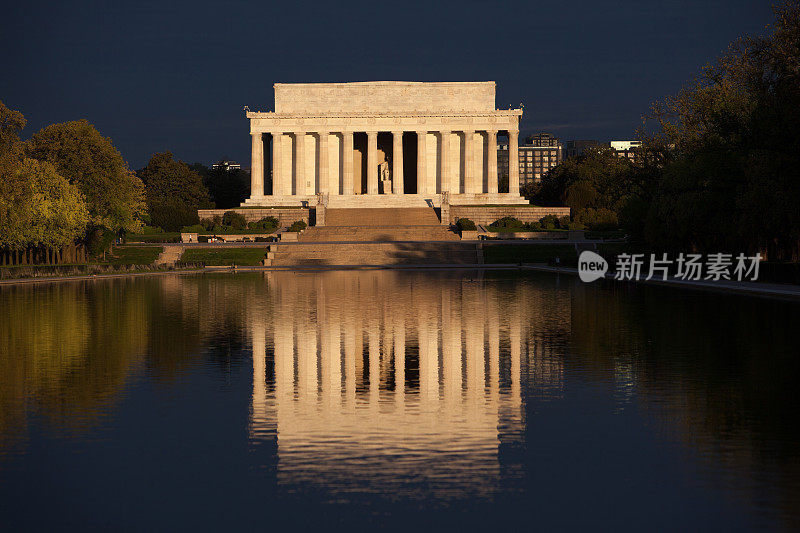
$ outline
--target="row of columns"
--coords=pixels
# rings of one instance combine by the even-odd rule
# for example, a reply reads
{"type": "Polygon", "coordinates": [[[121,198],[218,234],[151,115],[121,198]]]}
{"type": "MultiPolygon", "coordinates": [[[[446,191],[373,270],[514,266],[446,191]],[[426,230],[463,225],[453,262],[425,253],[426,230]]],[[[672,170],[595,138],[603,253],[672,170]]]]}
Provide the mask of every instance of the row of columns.
{"type": "MultiPolygon", "coordinates": [[[[251,197],[264,197],[264,150],[262,133],[252,131],[251,197]]],[[[288,176],[281,176],[281,165],[275,165],[281,158],[284,133],[272,133],[272,170],[273,196],[292,196],[291,172],[288,176]]],[[[460,176],[450,168],[450,136],[453,131],[438,131],[442,141],[440,154],[441,158],[442,191],[460,190],[460,176]]],[[[417,131],[417,191],[429,194],[435,191],[435,183],[430,183],[427,171],[427,131],[417,131]]],[[[367,132],[367,195],[379,195],[377,152],[377,131],[367,132]]],[[[392,194],[403,194],[404,186],[402,131],[393,131],[392,178],[392,194]]],[[[480,192],[479,176],[475,176],[474,143],[469,141],[474,138],[475,130],[462,130],[465,140],[465,192],[480,192]]],[[[321,192],[338,194],[338,184],[331,184],[329,174],[328,131],[319,131],[320,147],[319,179],[321,192]]],[[[354,194],[353,149],[353,132],[343,132],[343,195],[354,194]]],[[[509,130],[509,194],[519,196],[518,132],[509,130]]],[[[488,142],[488,193],[498,193],[497,150],[497,131],[487,130],[488,142]]],[[[305,176],[305,142],[306,132],[293,132],[297,143],[295,165],[297,177],[305,176]]]]}

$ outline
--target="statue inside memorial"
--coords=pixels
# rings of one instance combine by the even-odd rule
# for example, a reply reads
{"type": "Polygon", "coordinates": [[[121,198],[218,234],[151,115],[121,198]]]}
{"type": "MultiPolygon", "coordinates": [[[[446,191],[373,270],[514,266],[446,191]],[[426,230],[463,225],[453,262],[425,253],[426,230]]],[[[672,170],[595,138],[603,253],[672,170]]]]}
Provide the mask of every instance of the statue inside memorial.
{"type": "Polygon", "coordinates": [[[392,194],[392,180],[390,166],[389,161],[385,160],[380,163],[379,168],[379,176],[382,186],[383,194],[392,194]]]}

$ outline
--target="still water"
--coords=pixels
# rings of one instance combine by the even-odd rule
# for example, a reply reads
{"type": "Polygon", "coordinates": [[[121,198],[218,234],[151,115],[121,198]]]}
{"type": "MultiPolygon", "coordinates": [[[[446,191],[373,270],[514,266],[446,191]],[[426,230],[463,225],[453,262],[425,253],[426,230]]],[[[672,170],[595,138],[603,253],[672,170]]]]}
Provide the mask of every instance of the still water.
{"type": "Polygon", "coordinates": [[[60,528],[117,530],[358,528],[467,530],[579,528],[674,529],[795,529],[800,527],[800,437],[797,394],[799,305],[787,301],[607,283],[583,284],[574,278],[540,274],[414,271],[222,274],[154,277],[0,287],[0,530],[60,528]]]}

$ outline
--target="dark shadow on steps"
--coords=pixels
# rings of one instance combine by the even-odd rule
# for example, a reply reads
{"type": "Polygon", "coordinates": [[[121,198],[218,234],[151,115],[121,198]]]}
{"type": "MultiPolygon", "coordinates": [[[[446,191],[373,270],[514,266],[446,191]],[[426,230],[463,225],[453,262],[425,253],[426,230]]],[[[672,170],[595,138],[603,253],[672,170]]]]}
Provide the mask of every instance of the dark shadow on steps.
{"type": "Polygon", "coordinates": [[[473,265],[478,263],[477,249],[474,243],[463,243],[455,241],[443,243],[396,243],[395,249],[391,254],[394,260],[394,264],[466,264],[473,265]]]}

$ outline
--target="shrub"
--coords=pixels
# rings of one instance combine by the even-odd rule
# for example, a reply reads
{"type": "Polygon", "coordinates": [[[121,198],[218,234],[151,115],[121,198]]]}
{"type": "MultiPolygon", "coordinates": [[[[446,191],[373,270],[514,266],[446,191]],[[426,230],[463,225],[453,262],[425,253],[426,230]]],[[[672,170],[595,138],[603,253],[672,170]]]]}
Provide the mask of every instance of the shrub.
{"type": "Polygon", "coordinates": [[[247,227],[252,230],[257,230],[271,232],[278,226],[279,222],[277,218],[272,216],[263,218],[256,222],[251,222],[247,224],[247,227]]]}
{"type": "Polygon", "coordinates": [[[197,209],[181,202],[175,202],[166,201],[162,202],[154,202],[150,204],[150,214],[152,221],[152,225],[161,227],[168,232],[174,232],[185,226],[197,224],[199,220],[197,213],[197,209]]]}
{"type": "Polygon", "coordinates": [[[507,216],[497,220],[490,224],[491,227],[499,229],[521,229],[524,227],[524,223],[520,220],[516,218],[507,216]]]}
{"type": "Polygon", "coordinates": [[[211,231],[214,227],[215,224],[213,219],[205,218],[200,221],[200,223],[203,227],[205,231],[211,231]]]}
{"type": "Polygon", "coordinates": [[[566,225],[565,229],[572,230],[582,230],[586,229],[586,227],[583,223],[576,221],[571,221],[566,225]]]}
{"type": "Polygon", "coordinates": [[[303,220],[300,220],[293,222],[289,228],[288,227],[288,231],[293,232],[300,232],[306,229],[307,225],[303,220]]]}
{"type": "Polygon", "coordinates": [[[542,230],[542,224],[538,221],[533,221],[535,222],[530,222],[525,225],[525,229],[528,231],[538,231],[542,230]]]}
{"type": "Polygon", "coordinates": [[[183,233],[203,233],[205,230],[205,226],[201,224],[195,224],[197,225],[186,226],[181,229],[182,234],[183,233]]]}
{"type": "Polygon", "coordinates": [[[558,224],[559,228],[563,229],[567,229],[571,221],[570,216],[566,215],[559,218],[558,219],[558,224]]]}
{"type": "Polygon", "coordinates": [[[615,229],[619,227],[619,220],[617,214],[612,210],[605,208],[601,208],[595,209],[591,208],[587,208],[580,211],[576,214],[576,220],[592,230],[597,231],[615,229]]]}
{"type": "Polygon", "coordinates": [[[467,218],[460,218],[456,224],[461,231],[473,231],[477,229],[475,223],[471,220],[467,218]]]}
{"type": "Polygon", "coordinates": [[[86,235],[85,239],[85,243],[90,254],[95,256],[100,254],[109,249],[113,242],[115,237],[114,232],[100,226],[91,226],[86,235]]]}
{"type": "Polygon", "coordinates": [[[148,235],[155,234],[163,233],[163,232],[162,228],[158,227],[144,225],[137,233],[142,234],[148,235]]]}
{"type": "Polygon", "coordinates": [[[239,230],[247,228],[247,223],[245,217],[241,214],[234,211],[228,211],[223,214],[222,221],[222,226],[229,226],[234,229],[239,230]]]}
{"type": "Polygon", "coordinates": [[[543,229],[548,230],[552,230],[557,229],[558,225],[558,218],[554,215],[550,214],[545,216],[540,219],[540,223],[543,229]]]}

